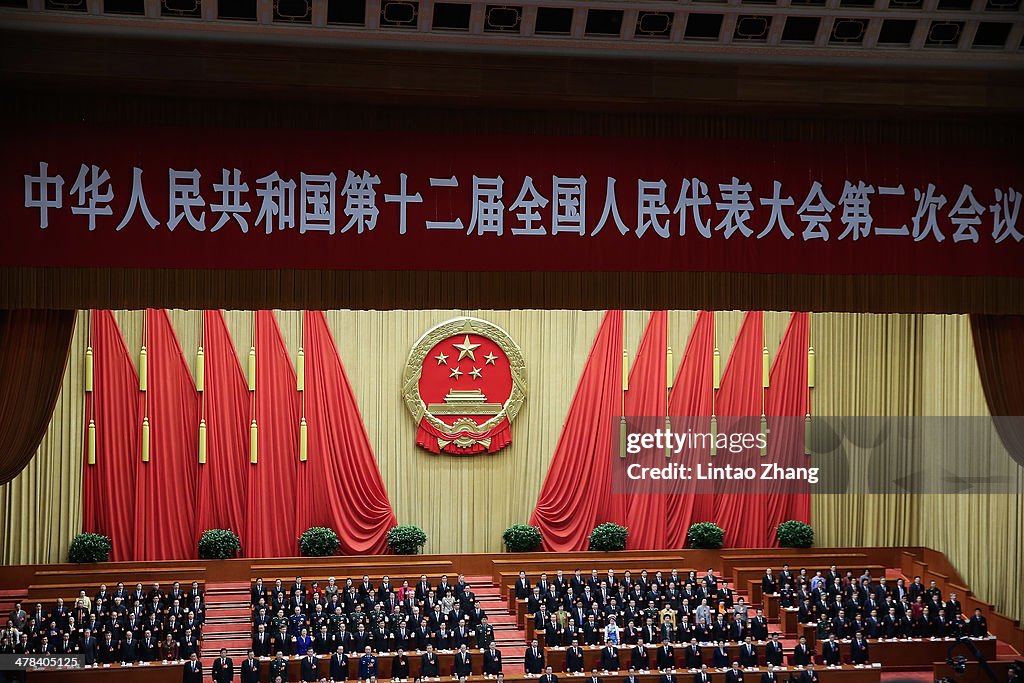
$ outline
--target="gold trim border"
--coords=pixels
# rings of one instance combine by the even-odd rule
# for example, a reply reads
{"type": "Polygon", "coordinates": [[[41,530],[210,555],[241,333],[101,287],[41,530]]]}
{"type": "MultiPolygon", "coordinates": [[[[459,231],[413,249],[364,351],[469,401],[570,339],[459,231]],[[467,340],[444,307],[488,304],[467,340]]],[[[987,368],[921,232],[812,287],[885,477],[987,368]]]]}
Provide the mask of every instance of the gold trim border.
{"type": "Polygon", "coordinates": [[[501,411],[478,426],[481,432],[491,429],[506,417],[511,424],[524,403],[527,390],[526,365],[520,347],[505,330],[491,322],[478,318],[463,316],[441,322],[423,334],[414,344],[409,355],[403,372],[402,395],[407,408],[417,424],[424,418],[435,428],[446,432],[452,428],[429,412],[419,393],[418,384],[421,376],[423,362],[430,349],[443,340],[459,334],[474,334],[485,337],[496,343],[509,360],[512,379],[512,387],[510,395],[503,405],[501,411]]]}

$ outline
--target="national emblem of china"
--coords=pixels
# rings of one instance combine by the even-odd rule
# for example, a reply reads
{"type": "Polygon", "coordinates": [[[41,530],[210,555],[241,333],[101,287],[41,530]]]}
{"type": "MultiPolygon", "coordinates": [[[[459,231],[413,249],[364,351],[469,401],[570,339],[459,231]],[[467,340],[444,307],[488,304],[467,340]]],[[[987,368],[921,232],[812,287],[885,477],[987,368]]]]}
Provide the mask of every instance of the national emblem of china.
{"type": "Polygon", "coordinates": [[[407,407],[418,424],[416,444],[435,454],[470,455],[480,453],[494,453],[511,443],[511,424],[522,406],[526,393],[525,363],[520,348],[503,329],[485,320],[469,317],[460,317],[443,322],[426,332],[412,347],[403,376],[403,396],[407,407]]]}

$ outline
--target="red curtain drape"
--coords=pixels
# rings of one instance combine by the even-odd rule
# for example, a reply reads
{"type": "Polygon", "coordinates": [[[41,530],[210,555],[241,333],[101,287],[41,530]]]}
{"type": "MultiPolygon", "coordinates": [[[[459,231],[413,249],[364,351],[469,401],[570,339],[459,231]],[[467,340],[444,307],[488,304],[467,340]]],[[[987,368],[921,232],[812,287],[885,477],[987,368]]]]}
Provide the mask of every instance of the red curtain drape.
{"type": "Polygon", "coordinates": [[[148,387],[143,398],[144,418],[148,416],[150,428],[150,453],[148,462],[140,462],[138,466],[138,498],[135,510],[135,559],[141,561],[195,558],[197,553],[195,523],[198,468],[198,397],[192,377],[167,313],[165,309],[147,309],[145,339],[148,361],[148,387]]]}
{"type": "Polygon", "coordinates": [[[197,505],[196,536],[201,535],[205,530],[217,528],[231,529],[241,538],[246,538],[246,520],[245,507],[248,467],[250,399],[245,378],[222,312],[218,310],[203,311],[204,390],[201,399],[201,416],[206,420],[207,456],[206,465],[199,465],[199,482],[197,505]]]}
{"type": "Polygon", "coordinates": [[[0,310],[0,445],[0,485],[13,480],[33,457],[46,431],[62,386],[62,382],[75,325],[75,311],[20,309],[16,310],[0,310]]]}
{"type": "Polygon", "coordinates": [[[298,484],[302,495],[298,496],[296,516],[298,534],[312,526],[326,526],[335,530],[341,542],[340,554],[384,554],[388,551],[386,534],[396,521],[356,400],[323,312],[307,310],[304,314],[303,345],[305,361],[305,384],[302,399],[308,434],[308,460],[298,464],[298,484]]]}
{"type": "MultiPolygon", "coordinates": [[[[714,312],[699,311],[669,397],[668,413],[673,419],[673,431],[684,432],[689,428],[696,433],[705,433],[710,427],[710,416],[712,411],[713,385],[714,312]]],[[[679,479],[675,481],[676,494],[666,497],[666,548],[684,548],[688,528],[693,522],[714,521],[714,496],[707,494],[695,494],[696,481],[679,479]]],[[[709,450],[706,446],[687,450],[681,459],[689,463],[706,462],[709,450]]]]}
{"type": "Polygon", "coordinates": [[[976,359],[983,389],[990,412],[1004,447],[1017,463],[1024,467],[1024,406],[1024,316],[971,315],[971,323],[976,359]],[[1016,419],[999,419],[1013,416],[1016,419]]]}
{"type": "MultiPolygon", "coordinates": [[[[629,377],[628,389],[625,395],[625,413],[627,417],[653,418],[653,420],[642,420],[644,431],[648,431],[646,424],[653,422],[650,427],[662,427],[667,406],[667,311],[653,311],[640,343],[629,377]]],[[[666,495],[631,492],[626,501],[626,525],[629,530],[627,549],[664,549],[666,542],[666,495]]]]}
{"type": "Polygon", "coordinates": [[[86,397],[86,430],[83,482],[83,531],[104,534],[112,539],[111,561],[129,561],[135,558],[135,539],[136,475],[140,455],[139,444],[141,417],[141,406],[138,375],[116,321],[111,311],[93,310],[91,314],[90,344],[93,350],[94,390],[86,397]],[[95,424],[95,465],[88,464],[88,428],[90,419],[95,424]]]}
{"type": "MultiPolygon", "coordinates": [[[[763,315],[761,311],[746,312],[729,360],[723,374],[715,405],[720,433],[749,433],[759,429],[763,405],[762,369],[763,315]]],[[[733,484],[728,481],[718,481],[715,487],[715,518],[725,531],[725,547],[764,547],[768,541],[765,532],[765,495],[749,493],[728,493],[733,484]]],[[[719,449],[719,458],[737,466],[756,466],[761,452],[756,447],[736,454],[719,449]]]]}
{"type": "MultiPolygon", "coordinates": [[[[807,365],[809,338],[809,313],[796,311],[791,317],[778,352],[771,366],[769,387],[765,392],[766,414],[769,420],[770,434],[768,449],[771,460],[782,467],[799,467],[808,465],[804,442],[804,418],[808,410],[807,365]],[[780,415],[782,420],[772,420],[780,415]]],[[[808,523],[810,516],[810,496],[809,485],[788,480],[774,487],[785,491],[771,491],[767,497],[765,528],[764,532],[771,546],[778,546],[775,530],[781,522],[793,519],[808,523]]]]}
{"type": "Polygon", "coordinates": [[[587,549],[589,535],[599,519],[611,513],[603,503],[609,498],[613,440],[618,438],[617,426],[622,407],[622,363],[623,311],[608,311],[603,320],[582,373],[535,509],[529,524],[540,527],[544,540],[544,549],[548,551],[578,551],[587,549]]]}
{"type": "Polygon", "coordinates": [[[297,540],[294,533],[296,498],[303,494],[296,489],[296,463],[298,458],[299,406],[295,372],[288,356],[288,352],[273,311],[256,311],[253,336],[256,353],[256,384],[252,399],[252,415],[257,425],[258,435],[257,464],[249,464],[246,507],[247,521],[242,547],[248,557],[291,556],[297,554],[297,540]]]}

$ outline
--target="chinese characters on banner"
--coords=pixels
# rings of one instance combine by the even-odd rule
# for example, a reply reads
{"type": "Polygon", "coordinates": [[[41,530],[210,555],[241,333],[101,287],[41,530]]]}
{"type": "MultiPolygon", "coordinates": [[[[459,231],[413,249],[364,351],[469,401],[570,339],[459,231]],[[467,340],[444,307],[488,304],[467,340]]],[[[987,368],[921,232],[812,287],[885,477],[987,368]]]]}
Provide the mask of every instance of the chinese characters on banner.
{"type": "Polygon", "coordinates": [[[0,242],[0,265],[243,268],[301,268],[463,270],[666,270],[977,275],[1024,275],[1024,219],[1021,215],[1024,175],[1020,162],[994,151],[738,142],[569,138],[449,138],[302,132],[86,130],[38,132],[10,140],[0,191],[8,217],[0,242]]]}

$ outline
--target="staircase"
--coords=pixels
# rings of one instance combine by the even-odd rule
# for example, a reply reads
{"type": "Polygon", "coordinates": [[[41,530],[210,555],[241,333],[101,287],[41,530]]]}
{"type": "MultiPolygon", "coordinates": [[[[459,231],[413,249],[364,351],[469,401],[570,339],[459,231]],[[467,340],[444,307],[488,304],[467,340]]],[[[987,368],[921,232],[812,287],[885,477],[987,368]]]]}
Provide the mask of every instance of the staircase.
{"type": "Polygon", "coordinates": [[[501,587],[494,584],[490,576],[466,576],[467,581],[481,603],[481,608],[486,612],[488,621],[494,628],[497,647],[501,651],[506,675],[520,674],[523,670],[525,649],[527,645],[525,632],[517,627],[515,615],[511,614],[506,599],[503,597],[501,587]]]}
{"type": "Polygon", "coordinates": [[[226,648],[228,653],[236,662],[244,658],[251,643],[250,585],[246,582],[231,582],[217,583],[207,582],[206,587],[206,619],[203,629],[202,663],[205,668],[210,667],[219,654],[220,648],[226,648]]]}

